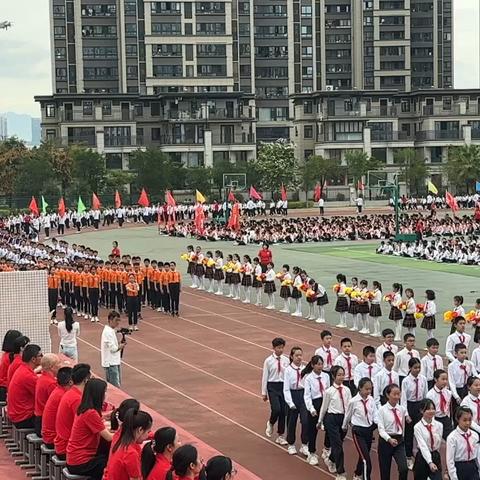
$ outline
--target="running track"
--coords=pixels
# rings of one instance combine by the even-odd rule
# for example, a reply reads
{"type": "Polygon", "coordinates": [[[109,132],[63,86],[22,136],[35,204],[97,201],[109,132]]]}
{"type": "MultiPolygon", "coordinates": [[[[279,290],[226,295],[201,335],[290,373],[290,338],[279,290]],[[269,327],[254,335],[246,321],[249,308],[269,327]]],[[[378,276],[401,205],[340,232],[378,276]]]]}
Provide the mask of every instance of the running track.
{"type": "MultiPolygon", "coordinates": [[[[348,334],[345,330],[300,319],[198,291],[185,287],[181,297],[181,316],[177,319],[145,308],[139,330],[127,339],[122,373],[124,390],[237,462],[264,480],[276,480],[280,477],[285,480],[320,480],[333,478],[321,460],[318,467],[309,466],[301,455],[289,456],[284,448],[264,436],[269,407],[260,397],[260,384],[263,361],[271,352],[270,344],[272,337],[281,336],[287,340],[287,351],[294,345],[303,346],[305,359],[309,359],[320,344],[319,332],[327,326],[334,334],[334,342],[338,347],[340,338],[348,334]]],[[[99,347],[101,331],[106,318],[106,311],[102,311],[99,325],[81,319],[80,360],[89,362],[97,372],[101,372],[99,347]]],[[[350,478],[357,459],[356,451],[349,434],[344,444],[347,469],[350,478]]],[[[363,346],[379,341],[356,333],[348,332],[354,343],[354,352],[360,357],[363,346]]],[[[372,452],[374,468],[373,478],[378,478],[376,443],[372,452]]],[[[323,446],[323,436],[321,432],[316,445],[323,446]]],[[[54,346],[57,341],[56,329],[52,328],[54,346]]]]}

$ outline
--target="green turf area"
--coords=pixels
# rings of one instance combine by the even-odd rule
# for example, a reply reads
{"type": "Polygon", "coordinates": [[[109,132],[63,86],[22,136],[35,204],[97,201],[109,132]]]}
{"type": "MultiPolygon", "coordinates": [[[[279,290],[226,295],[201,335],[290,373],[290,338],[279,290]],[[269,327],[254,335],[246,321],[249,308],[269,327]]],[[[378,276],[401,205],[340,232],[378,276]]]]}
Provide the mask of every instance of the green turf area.
{"type": "MultiPolygon", "coordinates": [[[[452,296],[463,295],[465,299],[464,307],[467,311],[473,308],[475,300],[480,294],[475,277],[480,277],[480,268],[445,264],[378,255],[374,251],[379,242],[336,242],[321,244],[276,245],[271,246],[276,271],[281,270],[282,264],[297,265],[306,270],[308,274],[326,287],[331,302],[327,307],[327,321],[336,325],[338,316],[334,311],[334,295],[331,289],[337,273],[344,273],[349,281],[352,276],[368,280],[370,286],[374,279],[382,283],[384,293],[389,293],[393,281],[414,289],[417,303],[424,303],[424,293],[427,288],[433,289],[437,296],[437,336],[441,343],[441,349],[443,353],[445,339],[451,327],[443,322],[443,311],[452,308],[452,296]]],[[[111,241],[118,240],[121,252],[162,260],[176,260],[181,272],[185,272],[186,266],[179,258],[188,244],[199,245],[205,250],[222,250],[225,256],[229,253],[256,255],[259,249],[258,245],[238,247],[229,242],[198,242],[194,240],[159,236],[155,226],[98,231],[77,235],[68,236],[66,240],[88,245],[99,250],[102,257],[111,252],[111,241]]],[[[381,328],[394,325],[387,319],[389,310],[386,303],[381,304],[384,315],[381,328]]],[[[418,343],[423,347],[425,339],[425,331],[417,328],[418,343]]],[[[184,279],[187,284],[189,279],[184,274],[184,279]]]]}

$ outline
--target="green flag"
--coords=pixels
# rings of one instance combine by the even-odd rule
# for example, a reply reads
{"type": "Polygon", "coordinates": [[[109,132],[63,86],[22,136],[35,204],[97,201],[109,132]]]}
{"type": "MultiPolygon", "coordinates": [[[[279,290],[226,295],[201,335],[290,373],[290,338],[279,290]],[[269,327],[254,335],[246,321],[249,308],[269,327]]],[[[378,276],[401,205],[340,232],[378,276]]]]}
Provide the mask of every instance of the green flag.
{"type": "Polygon", "coordinates": [[[47,210],[48,204],[45,199],[43,195],[41,197],[42,208],[42,212],[45,216],[47,210]]]}
{"type": "Polygon", "coordinates": [[[77,206],[77,214],[80,214],[87,210],[86,209],[86,208],[80,196],[79,195],[77,206]]]}

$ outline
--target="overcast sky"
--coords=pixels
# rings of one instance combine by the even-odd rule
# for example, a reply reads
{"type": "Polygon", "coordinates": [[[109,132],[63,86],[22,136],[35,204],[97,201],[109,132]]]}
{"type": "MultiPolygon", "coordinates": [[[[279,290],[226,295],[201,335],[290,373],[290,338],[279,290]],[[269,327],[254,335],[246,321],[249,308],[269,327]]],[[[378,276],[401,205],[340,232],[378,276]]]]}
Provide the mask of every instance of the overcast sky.
{"type": "MultiPolygon", "coordinates": [[[[39,116],[39,109],[32,97],[37,94],[50,94],[52,89],[51,82],[48,0],[0,0],[0,21],[8,20],[14,24],[12,29],[0,30],[0,112],[11,111],[39,116]]],[[[455,51],[454,55],[455,73],[455,88],[479,88],[479,59],[480,55],[479,24],[479,0],[453,0],[455,11],[455,51]]]]}

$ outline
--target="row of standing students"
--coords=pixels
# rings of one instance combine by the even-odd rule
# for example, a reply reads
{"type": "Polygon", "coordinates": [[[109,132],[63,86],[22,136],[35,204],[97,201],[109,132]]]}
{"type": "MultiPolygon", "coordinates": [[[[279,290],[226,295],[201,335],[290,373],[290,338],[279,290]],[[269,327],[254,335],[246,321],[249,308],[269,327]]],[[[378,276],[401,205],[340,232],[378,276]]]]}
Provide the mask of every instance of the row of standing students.
{"type": "MultiPolygon", "coordinates": [[[[371,449],[374,431],[378,428],[378,460],[381,480],[389,480],[392,459],[396,461],[400,480],[406,480],[409,469],[413,469],[415,480],[441,480],[443,467],[439,451],[442,439],[447,441],[446,469],[453,480],[479,479],[478,471],[480,407],[480,378],[465,358],[467,351],[464,345],[456,344],[457,363],[451,362],[447,371],[443,370],[443,361],[438,354],[438,341],[430,338],[427,343],[429,351],[421,360],[417,351],[412,348],[412,334],[407,334],[411,346],[399,352],[385,342],[376,349],[367,345],[363,352],[364,360],[353,368],[341,358],[333,347],[328,348],[327,356],[318,349],[307,365],[303,366],[303,350],[299,347],[292,347],[289,358],[283,355],[285,341],[279,337],[272,341],[273,353],[265,360],[262,384],[263,399],[270,402],[271,412],[265,432],[268,437],[272,437],[275,423],[279,434],[274,442],[286,446],[289,454],[296,454],[295,438],[298,419],[301,425],[301,454],[306,455],[308,464],[317,465],[319,460],[316,453],[317,433],[320,428],[325,430],[322,458],[331,473],[336,473],[337,480],[345,480],[343,444],[348,428],[351,427],[353,440],[359,455],[353,480],[370,480],[372,470],[371,449]],[[375,362],[380,353],[384,365],[381,369],[375,362]],[[395,371],[401,357],[402,370],[395,371]],[[418,451],[413,458],[414,443],[418,451]],[[453,383],[455,393],[448,388],[453,383]]],[[[351,339],[342,339],[342,355],[351,348],[351,339]]]]}

